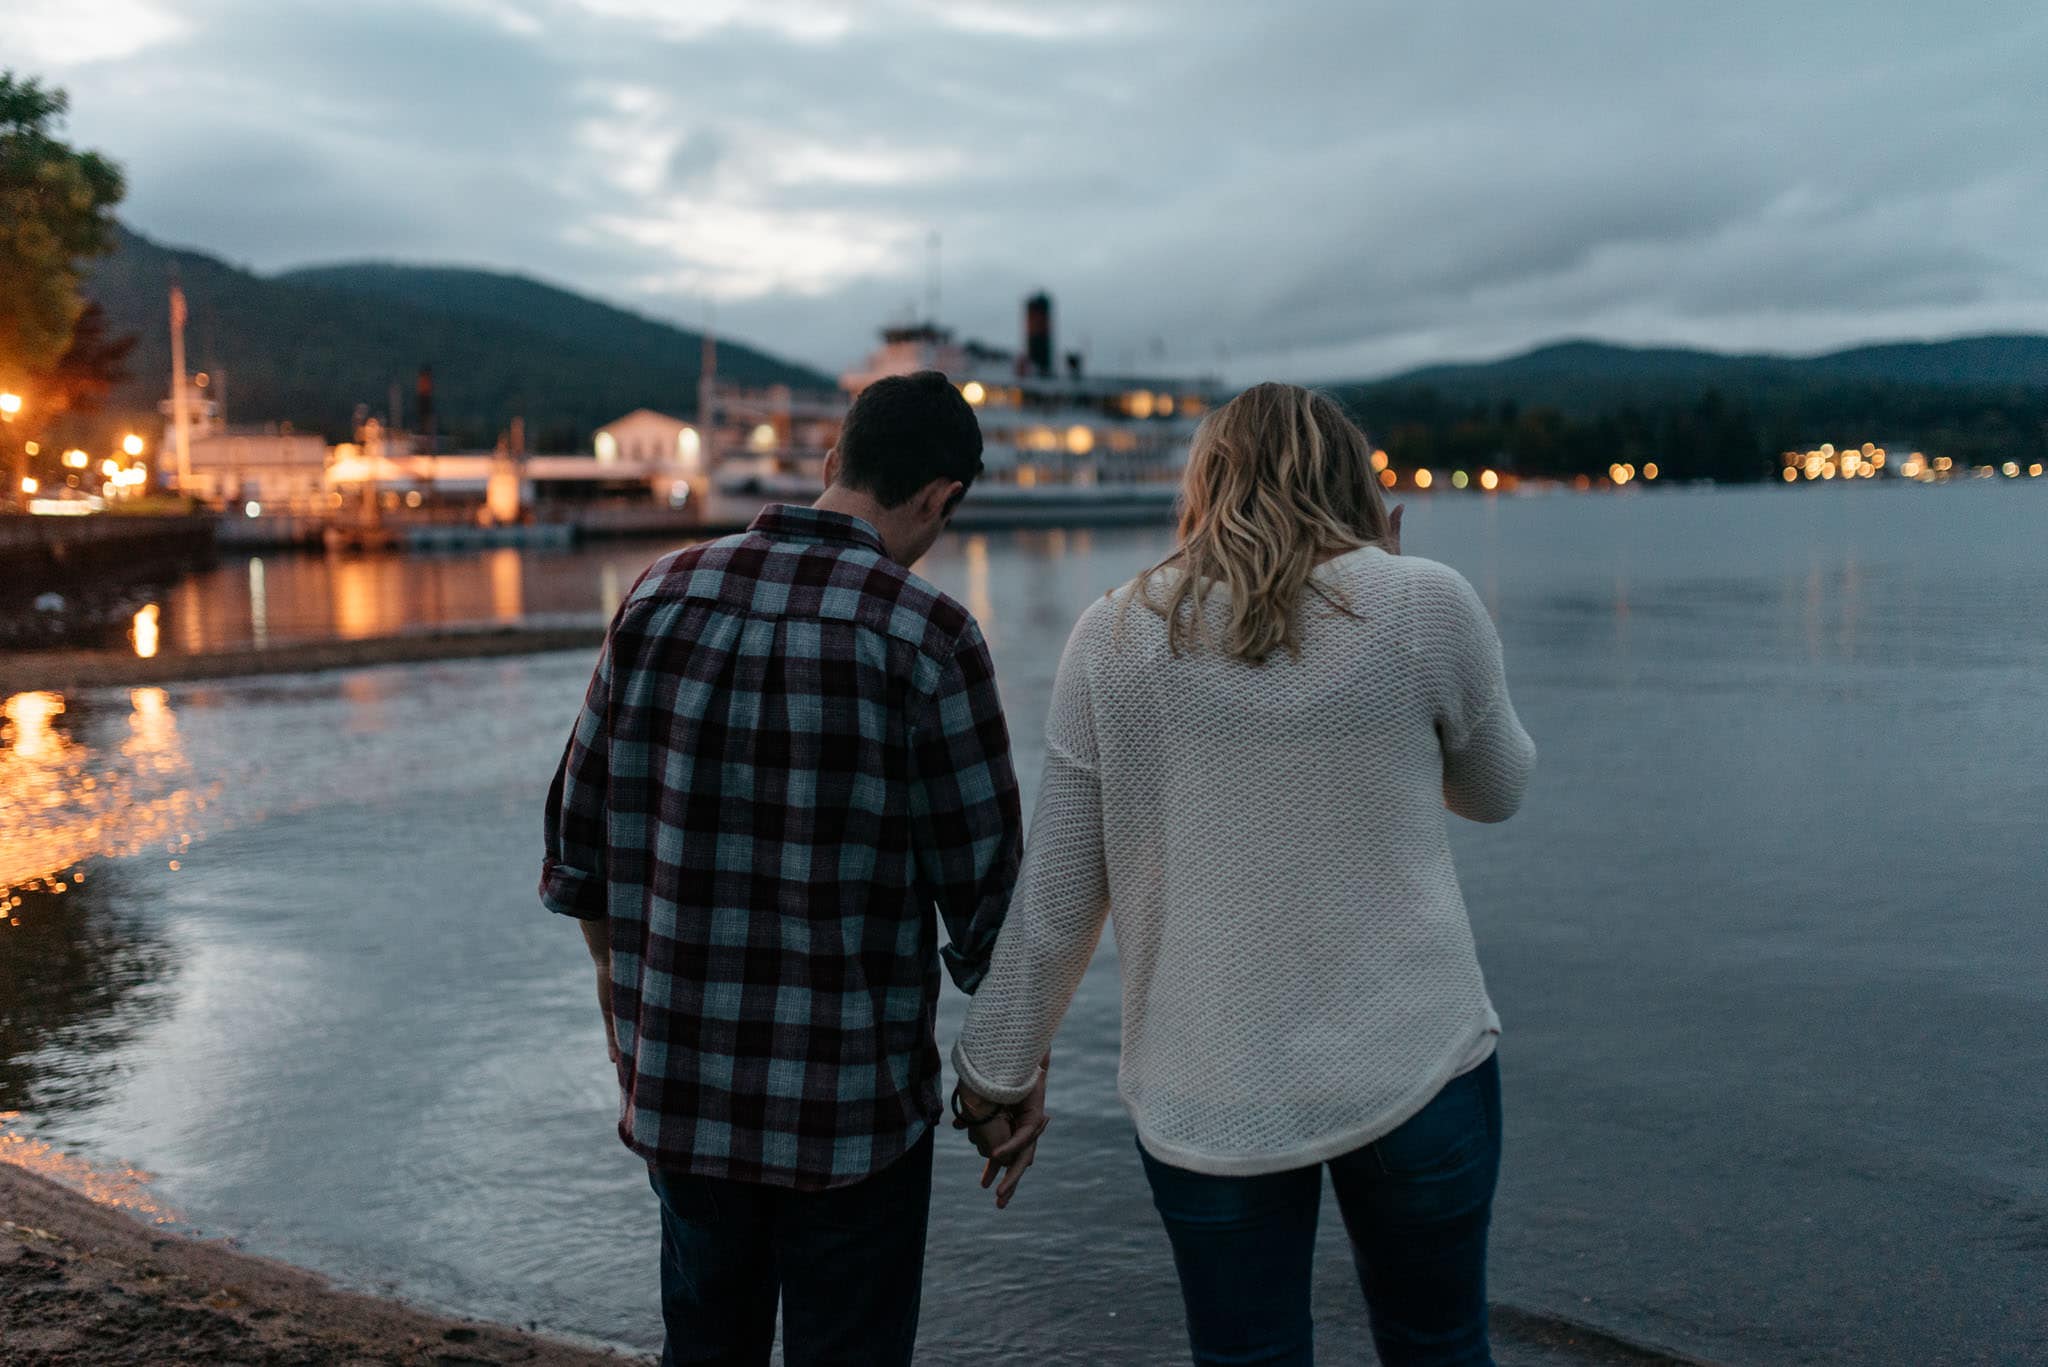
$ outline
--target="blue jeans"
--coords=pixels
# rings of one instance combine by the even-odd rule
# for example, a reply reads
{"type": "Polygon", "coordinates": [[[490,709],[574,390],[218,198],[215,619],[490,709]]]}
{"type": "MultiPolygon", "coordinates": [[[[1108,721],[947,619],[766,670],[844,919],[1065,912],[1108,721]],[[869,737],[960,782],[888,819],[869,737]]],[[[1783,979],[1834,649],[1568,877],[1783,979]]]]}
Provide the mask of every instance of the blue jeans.
{"type": "Polygon", "coordinates": [[[906,1367],[911,1363],[918,1323],[933,1161],[933,1134],[929,1131],[907,1153],[881,1172],[848,1186],[812,1192],[649,1169],[662,1209],[661,1295],[666,1337],[662,1367],[692,1364],[761,1367],[771,1359],[778,1298],[782,1301],[784,1363],[789,1367],[906,1367]]]}
{"type": "MultiPolygon", "coordinates": [[[[1491,1367],[1485,1284],[1486,1239],[1502,1146],[1498,1062],[1491,1056],[1483,1065],[1449,1081],[1425,1108],[1387,1136],[1327,1163],[1368,1307],[1375,1345],[1384,1367],[1491,1367]]],[[[1311,1273],[1321,1194],[1321,1165],[1249,1177],[1200,1175],[1159,1161],[1141,1150],[1143,1164],[1172,1245],[1196,1364],[1312,1364],[1311,1273]]]]}

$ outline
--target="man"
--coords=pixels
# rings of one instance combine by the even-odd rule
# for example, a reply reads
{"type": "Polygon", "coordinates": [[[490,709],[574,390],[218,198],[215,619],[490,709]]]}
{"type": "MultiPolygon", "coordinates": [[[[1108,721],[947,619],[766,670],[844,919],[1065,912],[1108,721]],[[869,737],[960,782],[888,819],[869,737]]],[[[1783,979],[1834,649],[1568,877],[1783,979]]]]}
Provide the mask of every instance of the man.
{"type": "MultiPolygon", "coordinates": [[[[941,373],[926,372],[876,381],[851,406],[815,507],[769,507],[746,533],[678,551],[654,563],[619,608],[548,799],[542,903],[582,921],[622,1091],[620,1138],[647,1162],[661,1208],[665,1363],[767,1363],[780,1296],[787,1363],[909,1363],[918,1314],[941,1066],[933,1032],[941,959],[965,992],[983,979],[1017,871],[1022,823],[1006,728],[987,647],[971,615],[907,569],[931,547],[981,468],[982,437],[972,409],[941,373]],[[934,905],[951,941],[938,948],[934,905]]],[[[976,1131],[977,1146],[1016,1158],[1043,1123],[1029,1103],[976,1131]]]]}

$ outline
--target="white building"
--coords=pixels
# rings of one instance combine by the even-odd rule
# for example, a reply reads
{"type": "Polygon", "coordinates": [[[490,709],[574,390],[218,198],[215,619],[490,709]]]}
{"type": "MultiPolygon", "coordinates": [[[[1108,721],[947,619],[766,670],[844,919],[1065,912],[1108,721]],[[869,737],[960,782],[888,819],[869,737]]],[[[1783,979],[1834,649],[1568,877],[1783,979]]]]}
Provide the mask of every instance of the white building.
{"type": "Polygon", "coordinates": [[[701,440],[697,427],[678,418],[642,407],[598,428],[594,438],[594,454],[599,463],[676,467],[680,477],[692,478],[703,474],[701,440]]]}
{"type": "MultiPolygon", "coordinates": [[[[239,431],[215,426],[204,435],[190,438],[190,483],[180,491],[215,505],[255,502],[276,507],[278,511],[315,504],[322,498],[329,450],[319,433],[279,433],[258,428],[239,431]]],[[[174,469],[174,456],[167,468],[174,469]]]]}

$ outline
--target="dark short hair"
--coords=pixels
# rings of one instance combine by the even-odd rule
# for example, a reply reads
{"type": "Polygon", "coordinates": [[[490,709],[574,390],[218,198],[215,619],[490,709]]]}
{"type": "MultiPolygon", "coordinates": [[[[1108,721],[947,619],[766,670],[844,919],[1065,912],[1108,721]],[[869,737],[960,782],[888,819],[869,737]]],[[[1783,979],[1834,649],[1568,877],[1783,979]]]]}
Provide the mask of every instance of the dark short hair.
{"type": "Polygon", "coordinates": [[[875,380],[859,393],[845,417],[837,443],[840,483],[869,493],[886,508],[899,507],[935,479],[951,479],[969,486],[982,471],[983,437],[972,407],[942,372],[929,370],[875,380]]]}

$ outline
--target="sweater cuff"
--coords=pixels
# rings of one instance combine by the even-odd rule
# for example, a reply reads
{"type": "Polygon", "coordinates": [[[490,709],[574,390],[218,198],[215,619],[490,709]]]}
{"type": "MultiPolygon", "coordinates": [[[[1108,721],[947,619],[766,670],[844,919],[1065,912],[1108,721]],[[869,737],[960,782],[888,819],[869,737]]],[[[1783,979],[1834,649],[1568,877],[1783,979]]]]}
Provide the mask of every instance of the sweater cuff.
{"type": "Polygon", "coordinates": [[[965,1051],[963,1038],[955,1043],[952,1052],[952,1059],[959,1081],[976,1094],[988,1100],[1007,1105],[1015,1104],[1029,1095],[1036,1081],[1036,1067],[1021,1085],[1005,1086],[994,1081],[971,1063],[965,1051]]]}

